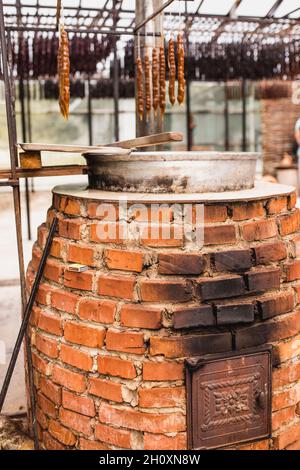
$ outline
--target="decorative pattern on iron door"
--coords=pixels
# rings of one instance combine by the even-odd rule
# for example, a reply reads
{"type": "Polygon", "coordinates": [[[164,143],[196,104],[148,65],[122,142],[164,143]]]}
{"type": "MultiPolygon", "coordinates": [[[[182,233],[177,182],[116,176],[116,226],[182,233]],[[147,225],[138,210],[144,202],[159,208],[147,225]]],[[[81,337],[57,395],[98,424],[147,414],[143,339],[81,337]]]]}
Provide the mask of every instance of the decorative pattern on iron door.
{"type": "Polygon", "coordinates": [[[271,385],[271,370],[270,349],[258,352],[251,350],[229,356],[218,355],[186,361],[187,369],[188,425],[189,447],[195,449],[209,449],[251,440],[262,439],[270,435],[271,385]]]}

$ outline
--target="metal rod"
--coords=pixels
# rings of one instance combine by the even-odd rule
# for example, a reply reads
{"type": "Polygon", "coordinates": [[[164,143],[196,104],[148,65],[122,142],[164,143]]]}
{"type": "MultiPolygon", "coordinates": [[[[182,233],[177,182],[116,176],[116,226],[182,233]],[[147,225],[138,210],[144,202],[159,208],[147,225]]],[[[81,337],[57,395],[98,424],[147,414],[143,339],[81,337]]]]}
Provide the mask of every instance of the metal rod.
{"type": "Polygon", "coordinates": [[[228,85],[227,80],[224,85],[224,143],[225,151],[229,151],[229,138],[230,140],[229,131],[229,108],[228,89],[228,85]]]}
{"type": "MultiPolygon", "coordinates": [[[[24,88],[24,84],[23,77],[20,77],[19,84],[19,96],[21,112],[21,118],[22,136],[23,142],[27,142],[26,122],[25,111],[25,103],[24,88]]],[[[31,240],[31,231],[30,208],[30,198],[29,191],[28,178],[25,178],[25,195],[26,209],[27,231],[28,240],[31,240]]]]}
{"type": "MultiPolygon", "coordinates": [[[[117,39],[115,36],[114,41],[113,48],[113,88],[114,110],[114,126],[115,140],[119,142],[119,67],[117,47],[117,39]]],[[[113,0],[113,27],[115,31],[118,19],[118,13],[116,9],[117,5],[116,0],[113,0]]]]}
{"type": "MultiPolygon", "coordinates": [[[[119,30],[114,31],[107,29],[85,29],[67,28],[66,26],[65,30],[67,33],[86,34],[97,34],[119,36],[135,36],[138,34],[132,30],[119,30]]],[[[51,28],[47,27],[43,27],[21,26],[22,27],[14,26],[7,26],[7,31],[24,32],[56,32],[56,29],[52,27],[51,28]]],[[[140,33],[140,36],[153,36],[153,33],[140,33]]],[[[160,37],[161,35],[157,33],[154,35],[160,37]]]]}
{"type": "Polygon", "coordinates": [[[89,145],[92,146],[93,144],[93,136],[92,117],[92,101],[91,90],[90,77],[89,75],[87,80],[88,84],[88,98],[87,102],[88,106],[88,111],[87,115],[88,119],[88,129],[89,141],[89,145]]]}
{"type": "Polygon", "coordinates": [[[247,151],[247,118],[246,114],[247,110],[246,101],[246,91],[247,83],[245,79],[243,78],[241,83],[242,93],[242,151],[247,151]]]}
{"type": "Polygon", "coordinates": [[[12,376],[25,333],[27,330],[32,308],[38,291],[40,282],[43,275],[44,270],[47,259],[51,246],[54,235],[57,227],[58,219],[55,217],[52,222],[46,242],[45,246],[37,271],[35,279],[33,284],[28,302],[25,309],[24,314],[17,338],[6,374],[2,387],[0,395],[0,413],[1,413],[8,389],[12,376]]]}
{"type": "MultiPolygon", "coordinates": [[[[6,112],[8,133],[11,173],[13,180],[17,180],[16,165],[18,161],[17,148],[17,140],[15,116],[12,95],[12,86],[10,79],[8,68],[8,59],[6,43],[3,5],[3,1],[0,0],[0,41],[2,62],[5,91],[6,112]]],[[[20,197],[20,189],[19,184],[13,186],[13,197],[16,235],[17,241],[18,255],[19,271],[21,291],[22,309],[22,317],[23,319],[27,300],[26,295],[24,260],[22,237],[21,210],[20,197]]],[[[26,332],[25,339],[25,345],[28,368],[28,379],[29,385],[30,401],[32,412],[32,422],[33,428],[35,449],[38,449],[38,442],[37,427],[35,415],[35,401],[32,364],[31,360],[30,341],[26,332]]],[[[11,39],[8,32],[8,40],[11,39]]]]}

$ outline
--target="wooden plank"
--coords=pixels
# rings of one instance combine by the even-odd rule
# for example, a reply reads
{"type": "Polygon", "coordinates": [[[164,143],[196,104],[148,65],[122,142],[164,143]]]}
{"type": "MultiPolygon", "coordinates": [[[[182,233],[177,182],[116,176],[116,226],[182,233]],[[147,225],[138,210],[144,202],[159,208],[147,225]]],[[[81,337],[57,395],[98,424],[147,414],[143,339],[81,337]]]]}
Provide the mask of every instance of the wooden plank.
{"type": "Polygon", "coordinates": [[[183,134],[180,132],[166,132],[164,133],[154,134],[147,136],[140,137],[132,139],[115,142],[112,144],[107,144],[106,147],[110,146],[126,148],[128,149],[133,148],[139,148],[156,145],[162,145],[167,143],[176,142],[181,142],[183,139],[183,134]]]}
{"type": "Polygon", "coordinates": [[[131,149],[116,147],[112,144],[109,147],[105,146],[83,146],[52,144],[30,143],[18,143],[18,146],[23,150],[27,152],[57,152],[74,153],[78,153],[83,154],[81,153],[92,151],[96,151],[100,153],[121,154],[129,154],[131,149]]]}
{"type": "Polygon", "coordinates": [[[36,152],[30,151],[31,152],[26,151],[19,153],[20,166],[24,169],[38,169],[42,167],[41,154],[40,152],[36,152]]]}
{"type": "MultiPolygon", "coordinates": [[[[27,169],[17,168],[17,178],[34,177],[62,176],[77,175],[87,174],[87,166],[83,165],[64,165],[62,166],[52,166],[44,167],[40,169],[27,169]]],[[[11,173],[10,169],[0,169],[0,179],[7,179],[11,178],[11,173]]]]}

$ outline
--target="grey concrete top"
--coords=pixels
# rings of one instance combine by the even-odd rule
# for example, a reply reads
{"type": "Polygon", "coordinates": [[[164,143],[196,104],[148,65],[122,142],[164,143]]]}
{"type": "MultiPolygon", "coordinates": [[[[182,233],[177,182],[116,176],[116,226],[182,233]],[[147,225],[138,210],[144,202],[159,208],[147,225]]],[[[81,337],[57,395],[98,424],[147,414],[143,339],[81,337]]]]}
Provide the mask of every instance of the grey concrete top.
{"type": "Polygon", "coordinates": [[[121,199],[131,202],[138,203],[190,203],[221,202],[230,202],[249,201],[289,195],[296,190],[293,186],[271,183],[262,180],[256,182],[254,188],[245,190],[224,192],[220,193],[178,194],[160,194],[142,193],[114,192],[104,191],[93,189],[89,189],[84,185],[60,185],[53,188],[52,192],[55,194],[90,200],[99,200],[107,202],[117,202],[121,199]]]}

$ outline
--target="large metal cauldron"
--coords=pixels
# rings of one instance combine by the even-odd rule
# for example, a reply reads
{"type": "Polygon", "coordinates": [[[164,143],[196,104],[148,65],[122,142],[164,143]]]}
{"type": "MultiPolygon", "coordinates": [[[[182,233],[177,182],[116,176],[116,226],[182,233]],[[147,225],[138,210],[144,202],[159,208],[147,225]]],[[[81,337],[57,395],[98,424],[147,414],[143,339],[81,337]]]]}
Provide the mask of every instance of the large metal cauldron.
{"type": "Polygon", "coordinates": [[[112,155],[94,151],[84,154],[88,166],[89,188],[111,191],[143,192],[148,193],[198,193],[232,191],[252,188],[254,184],[256,163],[258,154],[254,153],[206,152],[136,152],[126,155],[112,155]]]}

